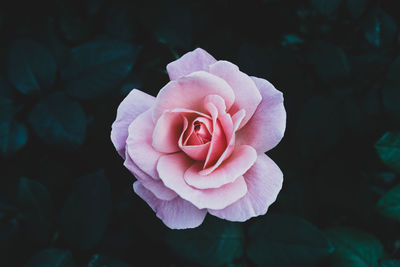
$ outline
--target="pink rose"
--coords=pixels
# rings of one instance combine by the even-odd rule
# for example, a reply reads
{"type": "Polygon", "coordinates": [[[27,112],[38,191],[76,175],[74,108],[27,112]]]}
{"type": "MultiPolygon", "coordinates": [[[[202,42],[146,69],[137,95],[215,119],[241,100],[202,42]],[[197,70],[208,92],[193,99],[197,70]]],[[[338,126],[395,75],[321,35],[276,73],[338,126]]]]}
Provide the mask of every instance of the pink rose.
{"type": "Polygon", "coordinates": [[[283,176],[278,166],[264,153],[277,145],[283,137],[286,123],[286,114],[283,104],[283,95],[274,86],[264,79],[249,76],[239,70],[237,66],[227,61],[218,61],[205,51],[198,48],[166,66],[171,81],[162,88],[156,97],[147,94],[135,89],[123,100],[117,111],[117,117],[112,126],[111,139],[118,152],[125,160],[124,165],[133,173],[137,180],[133,185],[135,193],[145,200],[163,222],[170,228],[179,229],[198,227],[203,221],[207,212],[220,218],[232,221],[245,221],[252,217],[265,214],[268,208],[275,200],[282,186],[283,176]]]}

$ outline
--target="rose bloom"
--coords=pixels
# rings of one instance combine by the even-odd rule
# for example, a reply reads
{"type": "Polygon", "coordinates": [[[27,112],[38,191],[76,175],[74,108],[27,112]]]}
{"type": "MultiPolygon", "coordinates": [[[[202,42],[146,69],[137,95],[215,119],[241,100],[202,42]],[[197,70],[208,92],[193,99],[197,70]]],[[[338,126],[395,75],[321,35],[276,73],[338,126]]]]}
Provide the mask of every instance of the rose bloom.
{"type": "Polygon", "coordinates": [[[170,80],[155,97],[135,89],[131,91],[118,107],[116,119],[112,126],[111,139],[117,151],[124,160],[124,165],[137,179],[132,186],[134,190],[153,210],[156,214],[169,228],[176,229],[195,228],[202,223],[207,213],[231,221],[245,221],[252,217],[266,214],[269,206],[275,201],[282,186],[283,174],[277,165],[264,153],[277,145],[283,137],[286,123],[286,114],[283,104],[283,95],[268,80],[249,76],[239,70],[237,66],[227,61],[218,61],[202,49],[198,48],[166,66],[170,80]]]}

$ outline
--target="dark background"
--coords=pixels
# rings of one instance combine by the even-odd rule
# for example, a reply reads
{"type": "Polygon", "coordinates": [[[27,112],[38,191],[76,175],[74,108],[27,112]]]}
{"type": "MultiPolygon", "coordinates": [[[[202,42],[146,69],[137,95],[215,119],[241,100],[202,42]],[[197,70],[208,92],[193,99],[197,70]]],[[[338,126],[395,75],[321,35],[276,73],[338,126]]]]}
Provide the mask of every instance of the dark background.
{"type": "Polygon", "coordinates": [[[75,266],[195,266],[200,265],[252,266],[400,266],[396,258],[400,258],[400,190],[395,186],[399,183],[400,137],[396,132],[400,127],[400,59],[396,60],[400,45],[399,30],[400,11],[395,0],[346,0],[182,1],[122,1],[92,0],[76,1],[58,0],[54,1],[10,1],[0,3],[0,153],[1,157],[0,200],[0,266],[75,266]],[[167,63],[200,46],[216,58],[232,61],[248,74],[268,79],[284,94],[287,113],[287,131],[281,143],[267,154],[280,166],[284,174],[283,189],[267,215],[241,223],[232,223],[207,216],[205,223],[195,230],[173,231],[168,229],[132,190],[133,177],[124,167],[110,140],[111,125],[115,118],[118,105],[133,87],[154,95],[169,81],[165,69],[167,63]]]}

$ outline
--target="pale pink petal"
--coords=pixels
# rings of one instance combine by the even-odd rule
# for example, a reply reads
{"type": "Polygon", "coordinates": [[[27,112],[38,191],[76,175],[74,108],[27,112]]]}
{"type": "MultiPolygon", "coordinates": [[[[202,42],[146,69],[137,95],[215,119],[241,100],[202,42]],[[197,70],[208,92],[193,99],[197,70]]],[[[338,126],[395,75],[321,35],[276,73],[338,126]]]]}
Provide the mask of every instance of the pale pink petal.
{"type": "Polygon", "coordinates": [[[152,109],[153,113],[152,118],[155,123],[165,110],[170,110],[176,108],[192,109],[200,112],[204,112],[203,104],[201,100],[206,96],[210,94],[215,94],[219,95],[223,98],[228,109],[231,107],[235,100],[235,96],[231,87],[227,83],[227,82],[220,78],[204,71],[197,71],[176,80],[171,81],[161,89],[156,98],[155,104],[152,109]]]}
{"type": "Polygon", "coordinates": [[[202,169],[202,163],[198,162],[194,163],[189,169],[187,169],[184,175],[185,181],[190,185],[196,188],[200,189],[217,188],[228,183],[234,182],[236,178],[242,176],[253,165],[257,158],[257,154],[254,148],[245,145],[243,146],[236,147],[230,157],[223,162],[215,171],[208,175],[202,175],[199,173],[202,169]]]}
{"type": "Polygon", "coordinates": [[[118,107],[116,119],[112,125],[111,135],[111,139],[117,151],[121,157],[125,158],[125,152],[126,140],[128,136],[128,128],[131,122],[139,115],[150,108],[155,102],[155,97],[147,94],[136,89],[133,89],[125,98],[118,107]]]}
{"type": "Polygon", "coordinates": [[[281,92],[275,89],[273,85],[264,79],[253,77],[252,78],[259,90],[262,96],[262,101],[257,108],[257,109],[250,121],[241,129],[236,134],[236,144],[246,144],[255,148],[259,154],[268,151],[277,145],[284,135],[286,124],[286,112],[283,103],[283,96],[281,92]]]}
{"type": "Polygon", "coordinates": [[[175,199],[169,201],[161,200],[156,197],[139,182],[138,181],[133,184],[133,188],[136,194],[144,200],[153,210],[156,214],[159,219],[161,219],[166,226],[172,229],[181,229],[194,228],[200,225],[203,221],[205,217],[207,212],[205,209],[201,210],[197,208],[189,202],[179,197],[173,198],[175,199]]]}
{"type": "Polygon", "coordinates": [[[222,186],[218,188],[200,190],[190,186],[184,181],[184,173],[194,162],[182,152],[177,153],[164,155],[158,160],[157,168],[160,178],[166,186],[176,192],[179,196],[193,204],[200,209],[206,208],[217,209],[222,209],[238,200],[246,194],[247,190],[246,184],[243,177],[239,177],[233,182],[222,186]]]}
{"type": "Polygon", "coordinates": [[[211,165],[215,164],[222,154],[226,148],[227,146],[227,140],[220,122],[218,119],[218,111],[217,107],[213,104],[209,102],[207,106],[206,104],[206,109],[208,110],[211,115],[213,123],[213,130],[212,137],[210,143],[210,147],[207,154],[206,158],[204,162],[203,168],[207,168],[211,165]]]}
{"type": "Polygon", "coordinates": [[[233,129],[232,134],[232,135],[229,139],[230,141],[223,152],[214,165],[211,166],[200,171],[200,175],[208,175],[218,168],[219,165],[226,159],[230,156],[234,149],[235,145],[235,141],[236,137],[235,138],[235,133],[245,115],[245,110],[243,109],[241,110],[240,110],[232,116],[233,129]]]}
{"type": "Polygon", "coordinates": [[[176,152],[180,150],[178,146],[178,141],[183,129],[183,118],[180,113],[165,111],[162,115],[158,120],[155,126],[153,133],[153,137],[152,144],[155,149],[160,152],[165,153],[171,153],[176,152]]]}
{"type": "Polygon", "coordinates": [[[141,182],[141,184],[155,195],[158,199],[165,200],[171,200],[178,196],[175,192],[165,186],[161,180],[155,180],[147,174],[142,171],[131,159],[128,153],[126,153],[126,157],[124,162],[124,166],[135,176],[137,180],[141,182]]]}
{"type": "Polygon", "coordinates": [[[149,175],[154,179],[159,179],[156,167],[158,159],[164,154],[157,151],[153,148],[152,143],[152,137],[154,126],[151,116],[151,110],[148,110],[138,116],[130,125],[128,129],[129,134],[126,141],[128,153],[135,164],[142,170],[149,175]]]}
{"type": "Polygon", "coordinates": [[[283,174],[279,168],[269,157],[264,154],[259,154],[256,162],[244,175],[248,190],[247,194],[243,198],[221,210],[215,210],[209,209],[210,214],[226,220],[243,222],[252,217],[263,215],[267,212],[268,208],[276,199],[278,194],[281,189],[283,180],[283,174]]]}
{"type": "Polygon", "coordinates": [[[237,66],[227,61],[218,61],[211,65],[209,72],[223,79],[230,85],[234,92],[235,96],[235,102],[228,112],[232,115],[241,109],[245,109],[246,115],[239,126],[239,129],[243,127],[249,120],[253,115],[261,101],[262,97],[253,80],[246,74],[240,71],[237,66]]]}
{"type": "Polygon", "coordinates": [[[216,62],[216,61],[211,55],[201,48],[198,48],[193,51],[187,53],[178,59],[168,64],[166,68],[170,78],[170,80],[175,80],[181,77],[189,74],[193,72],[203,70],[208,72],[208,66],[216,62]]]}

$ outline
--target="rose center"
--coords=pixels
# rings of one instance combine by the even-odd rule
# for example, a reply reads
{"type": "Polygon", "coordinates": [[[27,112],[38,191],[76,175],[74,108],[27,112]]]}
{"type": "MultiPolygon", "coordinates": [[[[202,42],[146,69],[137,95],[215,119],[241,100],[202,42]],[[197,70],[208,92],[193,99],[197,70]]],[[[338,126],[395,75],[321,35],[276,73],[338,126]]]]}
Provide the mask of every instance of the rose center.
{"type": "Polygon", "coordinates": [[[194,133],[197,137],[200,142],[204,144],[205,143],[209,142],[211,139],[211,135],[203,123],[198,121],[195,121],[194,124],[194,133]]]}

